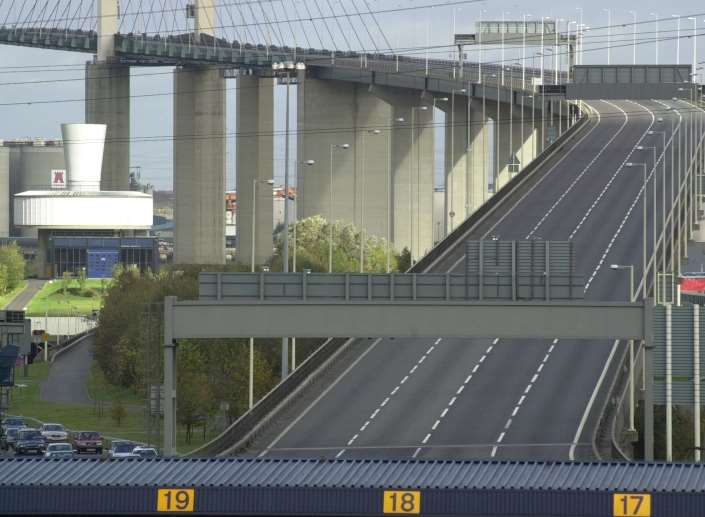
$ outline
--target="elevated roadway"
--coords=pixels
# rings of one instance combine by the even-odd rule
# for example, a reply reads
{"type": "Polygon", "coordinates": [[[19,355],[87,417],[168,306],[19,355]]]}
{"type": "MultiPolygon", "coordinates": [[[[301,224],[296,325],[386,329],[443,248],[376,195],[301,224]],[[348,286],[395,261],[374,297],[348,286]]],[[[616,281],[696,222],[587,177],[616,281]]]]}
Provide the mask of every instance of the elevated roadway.
{"type": "MultiPolygon", "coordinates": [[[[354,363],[318,398],[301,410],[297,418],[257,441],[249,453],[265,457],[287,456],[353,458],[362,457],[572,459],[593,457],[592,439],[604,397],[625,348],[617,342],[537,341],[500,341],[490,336],[483,340],[446,339],[442,335],[433,339],[399,340],[369,340],[354,363]]],[[[462,272],[464,240],[480,238],[570,240],[575,243],[577,271],[585,276],[587,300],[625,300],[629,297],[627,272],[610,270],[609,264],[635,264],[637,279],[642,275],[642,200],[643,168],[626,166],[628,162],[646,163],[650,174],[653,163],[652,150],[636,150],[637,146],[656,146],[661,155],[661,135],[649,135],[648,131],[665,131],[667,140],[671,138],[671,118],[677,128],[683,113],[693,109],[682,102],[595,101],[590,104],[593,113],[585,127],[543,163],[530,187],[521,189],[499,209],[461,235],[425,270],[437,272],[462,272]],[[674,103],[677,111],[666,111],[674,103]]],[[[660,222],[661,172],[660,163],[657,172],[657,215],[660,222]]],[[[670,152],[667,156],[667,196],[670,200],[670,152]]],[[[651,240],[652,213],[649,206],[647,241],[651,240]]],[[[647,201],[652,199],[651,187],[647,188],[647,201]]]]}

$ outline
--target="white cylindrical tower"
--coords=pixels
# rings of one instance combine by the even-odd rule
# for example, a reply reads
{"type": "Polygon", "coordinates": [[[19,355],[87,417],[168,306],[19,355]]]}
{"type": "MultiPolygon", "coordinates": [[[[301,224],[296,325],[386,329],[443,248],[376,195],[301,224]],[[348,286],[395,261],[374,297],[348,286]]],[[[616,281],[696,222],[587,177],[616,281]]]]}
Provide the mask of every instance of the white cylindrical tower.
{"type": "Polygon", "coordinates": [[[62,135],[64,143],[64,150],[68,179],[68,189],[75,191],[99,191],[105,138],[107,125],[102,124],[62,124],[62,135]]]}

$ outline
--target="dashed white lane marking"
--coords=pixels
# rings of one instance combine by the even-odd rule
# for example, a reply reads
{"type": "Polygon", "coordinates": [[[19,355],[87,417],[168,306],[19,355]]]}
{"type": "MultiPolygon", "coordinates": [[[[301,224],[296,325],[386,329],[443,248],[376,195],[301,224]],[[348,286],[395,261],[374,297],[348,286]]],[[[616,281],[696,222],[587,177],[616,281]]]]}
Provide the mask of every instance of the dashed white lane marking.
{"type": "MultiPolygon", "coordinates": [[[[501,444],[505,437],[521,407],[526,398],[526,396],[539,378],[539,374],[544,365],[549,358],[558,340],[554,338],[553,342],[543,360],[539,365],[526,388],[514,407],[510,416],[506,422],[503,430],[499,435],[496,441],[496,444],[501,444]]],[[[491,450],[491,457],[495,457],[498,450],[498,445],[494,445],[491,450]]]]}
{"type": "MultiPolygon", "coordinates": [[[[350,446],[358,438],[360,433],[364,432],[378,415],[382,409],[389,403],[392,397],[398,393],[401,388],[417,370],[429,355],[434,351],[436,346],[442,341],[442,338],[437,338],[432,346],[423,354],[419,360],[400,381],[398,385],[395,386],[389,394],[370,415],[369,417],[360,428],[359,433],[355,434],[348,442],[346,446],[350,446]]],[[[342,449],[336,454],[336,458],[341,457],[346,451],[346,449],[342,449]]]]}
{"type": "MultiPolygon", "coordinates": [[[[472,378],[474,373],[476,373],[481,365],[492,351],[494,346],[499,342],[499,338],[495,338],[492,343],[487,349],[485,354],[480,357],[477,364],[474,365],[472,372],[464,379],[463,383],[459,386],[454,395],[449,401],[446,407],[442,411],[438,419],[434,423],[431,428],[431,432],[429,432],[421,442],[425,445],[439,426],[441,422],[446,416],[457,400],[458,396],[462,394],[466,386],[472,378]]],[[[415,458],[421,453],[422,448],[417,448],[411,457],[415,458]]]]}
{"type": "Polygon", "coordinates": [[[525,239],[530,239],[540,227],[561,203],[572,190],[575,186],[592,167],[595,163],[620,134],[621,134],[628,123],[629,119],[625,111],[617,106],[613,105],[623,113],[625,118],[624,121],[618,130],[602,148],[598,151],[584,168],[574,179],[568,187],[553,204],[537,223],[525,239]]]}

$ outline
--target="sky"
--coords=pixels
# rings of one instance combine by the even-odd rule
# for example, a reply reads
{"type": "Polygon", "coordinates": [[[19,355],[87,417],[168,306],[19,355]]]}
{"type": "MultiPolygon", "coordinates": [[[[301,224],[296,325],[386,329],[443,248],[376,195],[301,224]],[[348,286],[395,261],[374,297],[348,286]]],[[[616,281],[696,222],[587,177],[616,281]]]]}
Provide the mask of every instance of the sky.
{"type": "MultiPolygon", "coordinates": [[[[666,11],[663,2],[634,0],[577,2],[534,0],[530,2],[503,1],[461,2],[441,6],[438,0],[367,0],[372,11],[406,8],[416,9],[377,15],[378,20],[387,39],[394,49],[414,49],[418,57],[425,57],[427,47],[430,57],[453,58],[451,42],[454,23],[457,32],[475,32],[474,23],[481,19],[522,19],[522,15],[531,15],[530,19],[539,19],[543,16],[558,17],[562,32],[569,21],[578,23],[582,8],[583,23],[591,28],[585,35],[584,64],[605,63],[608,16],[604,9],[610,8],[611,21],[612,63],[633,63],[632,37],[634,9],[639,23],[661,18],[658,26],[660,38],[670,38],[657,45],[660,64],[675,63],[677,19],[671,15],[681,16],[680,64],[692,63],[693,21],[685,18],[693,15],[697,20],[697,62],[705,61],[705,4],[692,0],[670,2],[666,11]],[[429,4],[437,4],[431,8],[418,8],[429,4]]],[[[59,138],[61,122],[84,122],[84,66],[92,55],[0,45],[0,139],[32,137],[59,138]]],[[[131,86],[131,165],[141,167],[142,179],[153,184],[159,189],[172,189],[172,68],[133,67],[131,86]]],[[[227,130],[228,134],[226,184],[230,190],[235,187],[235,80],[227,80],[227,130]]],[[[655,63],[656,45],[651,40],[655,39],[656,23],[650,22],[637,25],[637,63],[655,63]]],[[[275,88],[275,132],[284,130],[284,86],[275,88]]],[[[239,28],[241,35],[252,34],[264,26],[243,14],[244,18],[220,23],[239,28]]],[[[284,137],[276,137],[275,142],[275,182],[281,183],[283,175],[284,137]]],[[[142,14],[129,28],[138,32],[140,20],[149,32],[158,23],[167,26],[166,21],[142,14]]],[[[309,27],[288,26],[300,43],[316,38],[309,27]]],[[[0,0],[0,23],[10,24],[18,14],[7,10],[8,1],[0,0]]],[[[333,31],[340,45],[347,39],[354,47],[357,35],[344,26],[342,31],[333,31]]],[[[510,63],[521,59],[521,49],[505,52],[505,60],[510,63]]],[[[485,61],[499,60],[499,50],[487,50],[483,54],[485,61]]],[[[372,25],[370,32],[375,43],[383,47],[383,39],[372,25]]],[[[180,10],[171,12],[172,27],[179,22],[180,10]]],[[[280,19],[294,16],[290,8],[279,12],[280,19]]],[[[303,9],[309,0],[294,0],[296,9],[303,9]]],[[[352,9],[352,0],[342,0],[348,9],[352,9]]],[[[56,0],[60,8],[71,0],[56,0]]],[[[469,52],[468,58],[476,61],[477,55],[469,52]]],[[[340,5],[338,0],[332,4],[336,10],[340,5]]],[[[231,5],[233,0],[219,0],[231,5]]],[[[291,103],[295,110],[295,93],[291,103]]],[[[293,144],[292,161],[296,160],[293,144]]],[[[569,26],[575,32],[576,23],[569,26]]],[[[442,158],[439,166],[442,177],[442,158]]]]}

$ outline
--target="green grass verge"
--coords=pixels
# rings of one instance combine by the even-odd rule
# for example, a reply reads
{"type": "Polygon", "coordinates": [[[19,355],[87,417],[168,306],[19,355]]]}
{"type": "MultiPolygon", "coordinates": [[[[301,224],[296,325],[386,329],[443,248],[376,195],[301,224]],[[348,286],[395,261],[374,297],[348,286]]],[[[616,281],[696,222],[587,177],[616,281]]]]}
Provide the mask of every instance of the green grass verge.
{"type": "Polygon", "coordinates": [[[111,401],[120,400],[124,405],[131,406],[143,406],[145,403],[145,398],[143,394],[137,393],[131,389],[113,385],[106,379],[104,373],[94,360],[87,386],[88,393],[90,398],[97,401],[111,401]]]}
{"type": "MultiPolygon", "coordinates": [[[[40,401],[40,384],[49,375],[49,364],[42,362],[36,362],[28,367],[28,376],[24,378],[23,367],[15,371],[15,386],[11,392],[11,399],[8,414],[23,416],[29,420],[28,425],[34,424],[31,419],[43,422],[61,423],[71,430],[92,430],[100,432],[105,436],[144,442],[148,440],[144,410],[130,407],[131,402],[127,399],[121,402],[127,406],[127,415],[118,426],[111,416],[111,407],[107,398],[101,417],[98,413],[97,405],[83,405],[40,401]]],[[[195,432],[191,444],[185,444],[185,430],[180,427],[177,431],[177,448],[180,453],[185,453],[198,447],[204,443],[201,430],[195,432]]],[[[120,393],[118,388],[105,386],[104,381],[93,381],[103,393],[120,393]]],[[[215,434],[211,432],[206,435],[206,440],[213,438],[215,434]]],[[[161,428],[152,431],[162,433],[161,428]]],[[[152,440],[156,438],[153,433],[152,440]]]]}
{"type": "Polygon", "coordinates": [[[0,308],[4,308],[22,291],[27,287],[27,281],[22,281],[16,288],[0,296],[0,308]]]}
{"type": "Polygon", "coordinates": [[[54,280],[46,283],[42,288],[32,299],[27,307],[27,316],[42,316],[46,314],[50,316],[77,316],[89,314],[94,310],[100,309],[102,301],[102,287],[109,284],[97,279],[88,279],[86,283],[85,289],[81,292],[78,280],[72,280],[69,284],[67,294],[62,294],[62,280],[54,280]]]}

